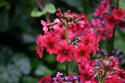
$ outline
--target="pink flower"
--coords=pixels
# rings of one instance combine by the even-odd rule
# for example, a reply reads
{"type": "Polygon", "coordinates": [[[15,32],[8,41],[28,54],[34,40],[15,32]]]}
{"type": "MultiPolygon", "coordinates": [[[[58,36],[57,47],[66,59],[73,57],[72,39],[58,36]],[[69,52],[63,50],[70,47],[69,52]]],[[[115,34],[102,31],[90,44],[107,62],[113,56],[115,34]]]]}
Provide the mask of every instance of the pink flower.
{"type": "Polygon", "coordinates": [[[87,67],[87,69],[86,67],[84,72],[83,70],[80,76],[80,80],[84,83],[89,82],[89,83],[93,83],[94,79],[94,75],[92,71],[91,67],[87,67]]]}
{"type": "Polygon", "coordinates": [[[37,46],[36,49],[38,55],[39,53],[39,57],[42,58],[43,56],[43,50],[42,39],[42,35],[40,34],[36,39],[37,46]]]}
{"type": "Polygon", "coordinates": [[[119,20],[123,20],[125,15],[125,11],[124,13],[123,8],[118,8],[120,9],[114,9],[113,12],[115,19],[119,20]]]}
{"type": "Polygon", "coordinates": [[[106,18],[105,23],[105,25],[109,26],[110,28],[114,28],[115,26],[116,20],[113,15],[112,13],[108,16],[109,15],[105,15],[105,20],[106,18]]]}
{"type": "Polygon", "coordinates": [[[119,21],[118,25],[121,29],[125,28],[125,21],[119,21]]]}
{"type": "Polygon", "coordinates": [[[41,79],[39,82],[36,83],[52,83],[53,81],[52,77],[50,76],[46,76],[42,78],[41,79]]]}
{"type": "Polygon", "coordinates": [[[77,27],[80,28],[84,28],[85,22],[83,21],[78,21],[76,24],[77,27]]]}
{"type": "Polygon", "coordinates": [[[87,36],[83,36],[83,38],[81,40],[85,46],[92,46],[93,42],[94,44],[93,38],[94,40],[94,35],[96,35],[92,32],[90,33],[88,33],[87,36]]]}
{"type": "Polygon", "coordinates": [[[71,53],[73,53],[74,47],[74,45],[68,45],[66,40],[61,41],[59,43],[59,47],[57,53],[58,54],[57,57],[57,61],[60,61],[60,63],[64,62],[65,60],[70,61],[75,58],[73,56],[71,53]]]}
{"type": "Polygon", "coordinates": [[[107,83],[122,83],[122,79],[118,78],[118,76],[117,75],[113,75],[111,79],[108,79],[104,82],[107,83]]]}
{"type": "Polygon", "coordinates": [[[104,13],[105,13],[107,9],[100,5],[96,10],[94,14],[96,16],[102,17],[104,13]]]}
{"type": "Polygon", "coordinates": [[[43,39],[43,46],[46,47],[48,53],[49,51],[50,54],[55,53],[57,52],[58,46],[57,45],[59,41],[58,40],[56,37],[52,37],[52,35],[50,34],[48,34],[44,36],[43,39]]]}
{"type": "Polygon", "coordinates": [[[81,61],[79,65],[78,63],[78,68],[80,73],[81,73],[86,70],[85,69],[85,68],[90,67],[91,67],[92,71],[93,70],[95,69],[94,65],[96,64],[95,60],[91,60],[93,61],[89,60],[87,61],[81,61]]]}
{"type": "Polygon", "coordinates": [[[48,30],[48,28],[46,22],[45,23],[42,19],[41,22],[41,23],[44,27],[43,28],[44,34],[47,34],[48,30]]]}
{"type": "Polygon", "coordinates": [[[86,46],[82,43],[78,43],[78,48],[76,48],[75,52],[74,50],[75,61],[80,62],[82,61],[80,60],[87,61],[90,57],[88,53],[91,53],[92,49],[90,49],[90,46],[86,46]]]}
{"type": "Polygon", "coordinates": [[[55,25],[54,24],[53,28],[55,32],[59,33],[64,31],[65,29],[64,25],[61,23],[59,23],[55,25]]]}

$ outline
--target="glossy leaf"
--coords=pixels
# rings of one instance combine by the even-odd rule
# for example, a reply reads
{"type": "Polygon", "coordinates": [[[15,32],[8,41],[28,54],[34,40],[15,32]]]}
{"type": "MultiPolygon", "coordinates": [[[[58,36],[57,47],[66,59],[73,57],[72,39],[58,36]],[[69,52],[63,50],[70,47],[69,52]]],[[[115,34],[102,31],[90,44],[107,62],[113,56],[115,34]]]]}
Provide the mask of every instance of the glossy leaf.
{"type": "Polygon", "coordinates": [[[43,12],[37,10],[39,9],[35,8],[34,8],[31,13],[31,16],[34,17],[38,17],[42,16],[46,14],[46,11],[41,11],[43,12]]]}
{"type": "Polygon", "coordinates": [[[54,5],[55,4],[49,3],[45,5],[44,10],[48,13],[54,14],[56,11],[56,9],[54,5]]]}

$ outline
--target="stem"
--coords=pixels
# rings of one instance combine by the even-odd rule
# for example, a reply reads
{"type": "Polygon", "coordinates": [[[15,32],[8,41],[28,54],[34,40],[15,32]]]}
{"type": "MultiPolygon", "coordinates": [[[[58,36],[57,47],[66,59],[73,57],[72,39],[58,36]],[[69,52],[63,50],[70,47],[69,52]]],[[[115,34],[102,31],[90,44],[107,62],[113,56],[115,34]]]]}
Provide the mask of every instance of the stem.
{"type": "Polygon", "coordinates": [[[99,79],[99,83],[104,83],[105,81],[105,79],[107,71],[105,68],[104,74],[101,76],[101,79],[99,79]]]}
{"type": "MultiPolygon", "coordinates": [[[[65,28],[66,26],[65,38],[67,42],[68,45],[68,28],[66,23],[65,28]]],[[[70,62],[66,61],[66,70],[65,75],[68,76],[68,67],[69,63],[70,62]]]]}
{"type": "MultiPolygon", "coordinates": [[[[44,9],[43,7],[38,0],[34,0],[42,12],[44,9]]],[[[45,14],[46,20],[49,25],[50,22],[49,15],[47,14],[45,14]]]]}
{"type": "MultiPolygon", "coordinates": [[[[115,24],[115,28],[113,30],[113,36],[111,42],[111,47],[108,54],[110,57],[112,54],[112,50],[114,46],[115,35],[116,29],[117,26],[115,24]]],[[[117,0],[116,5],[117,10],[119,7],[119,0],[117,0]]]]}

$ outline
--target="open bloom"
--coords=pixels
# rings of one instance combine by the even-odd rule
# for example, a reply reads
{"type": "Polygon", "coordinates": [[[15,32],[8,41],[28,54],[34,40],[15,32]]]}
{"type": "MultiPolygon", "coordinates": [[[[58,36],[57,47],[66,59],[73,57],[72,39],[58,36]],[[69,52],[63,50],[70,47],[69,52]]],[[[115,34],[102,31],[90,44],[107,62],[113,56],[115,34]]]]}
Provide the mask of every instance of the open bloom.
{"type": "Polygon", "coordinates": [[[107,83],[122,83],[122,79],[118,78],[118,76],[117,75],[113,75],[111,79],[108,79],[104,82],[107,83]]]}
{"type": "Polygon", "coordinates": [[[64,62],[65,60],[70,61],[74,58],[72,54],[70,53],[73,53],[74,47],[74,45],[68,45],[66,40],[62,40],[64,41],[61,41],[60,40],[58,49],[57,54],[58,54],[57,57],[57,61],[60,61],[60,63],[64,62]]]}
{"type": "Polygon", "coordinates": [[[123,20],[125,15],[125,11],[124,13],[123,8],[118,8],[120,9],[114,9],[113,12],[115,19],[119,20],[123,20]]]}
{"type": "Polygon", "coordinates": [[[57,38],[52,36],[51,34],[48,34],[44,36],[43,39],[43,46],[46,47],[48,53],[49,51],[50,54],[58,52],[57,51],[57,49],[58,45],[57,47],[58,42],[59,42],[57,38]]]}
{"type": "Polygon", "coordinates": [[[87,67],[86,66],[85,71],[83,71],[79,74],[82,74],[80,76],[80,80],[84,83],[88,82],[89,83],[93,83],[94,79],[94,75],[92,71],[91,67],[87,67]]]}
{"type": "Polygon", "coordinates": [[[36,83],[52,83],[53,81],[52,77],[50,76],[46,76],[42,78],[41,79],[39,82],[36,83]]]}
{"type": "Polygon", "coordinates": [[[87,53],[89,53],[93,50],[89,47],[91,46],[86,46],[82,43],[78,43],[78,48],[76,48],[75,52],[74,50],[75,61],[80,62],[82,61],[80,60],[86,61],[90,58],[89,54],[87,53]]]}
{"type": "Polygon", "coordinates": [[[106,18],[105,22],[105,26],[106,25],[111,28],[114,28],[115,26],[116,20],[113,15],[112,13],[108,16],[109,15],[105,15],[105,20],[106,18]]]}

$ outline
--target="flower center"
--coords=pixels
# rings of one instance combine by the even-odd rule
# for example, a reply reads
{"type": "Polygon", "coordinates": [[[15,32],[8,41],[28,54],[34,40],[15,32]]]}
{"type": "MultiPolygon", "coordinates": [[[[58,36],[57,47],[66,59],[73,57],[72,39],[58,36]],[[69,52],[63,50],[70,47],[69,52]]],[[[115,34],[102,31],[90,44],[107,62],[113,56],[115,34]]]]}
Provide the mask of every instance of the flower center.
{"type": "Polygon", "coordinates": [[[109,19],[109,22],[112,23],[114,21],[111,19],[109,19]]]}
{"type": "Polygon", "coordinates": [[[67,50],[63,50],[63,53],[66,54],[67,54],[67,50]]]}
{"type": "Polygon", "coordinates": [[[84,53],[83,49],[80,53],[80,55],[83,55],[84,53]]]}
{"type": "Polygon", "coordinates": [[[88,45],[89,41],[87,40],[85,43],[85,45],[88,45]]]}
{"type": "Polygon", "coordinates": [[[59,27],[62,28],[64,26],[60,23],[59,22],[59,27]]]}
{"type": "Polygon", "coordinates": [[[86,73],[87,74],[84,74],[85,79],[88,80],[89,80],[90,76],[86,73]]]}
{"type": "Polygon", "coordinates": [[[121,14],[121,12],[116,13],[118,14],[119,17],[121,14]]]}
{"type": "Polygon", "coordinates": [[[49,44],[49,47],[53,47],[53,46],[52,42],[47,43],[49,44]]]}

